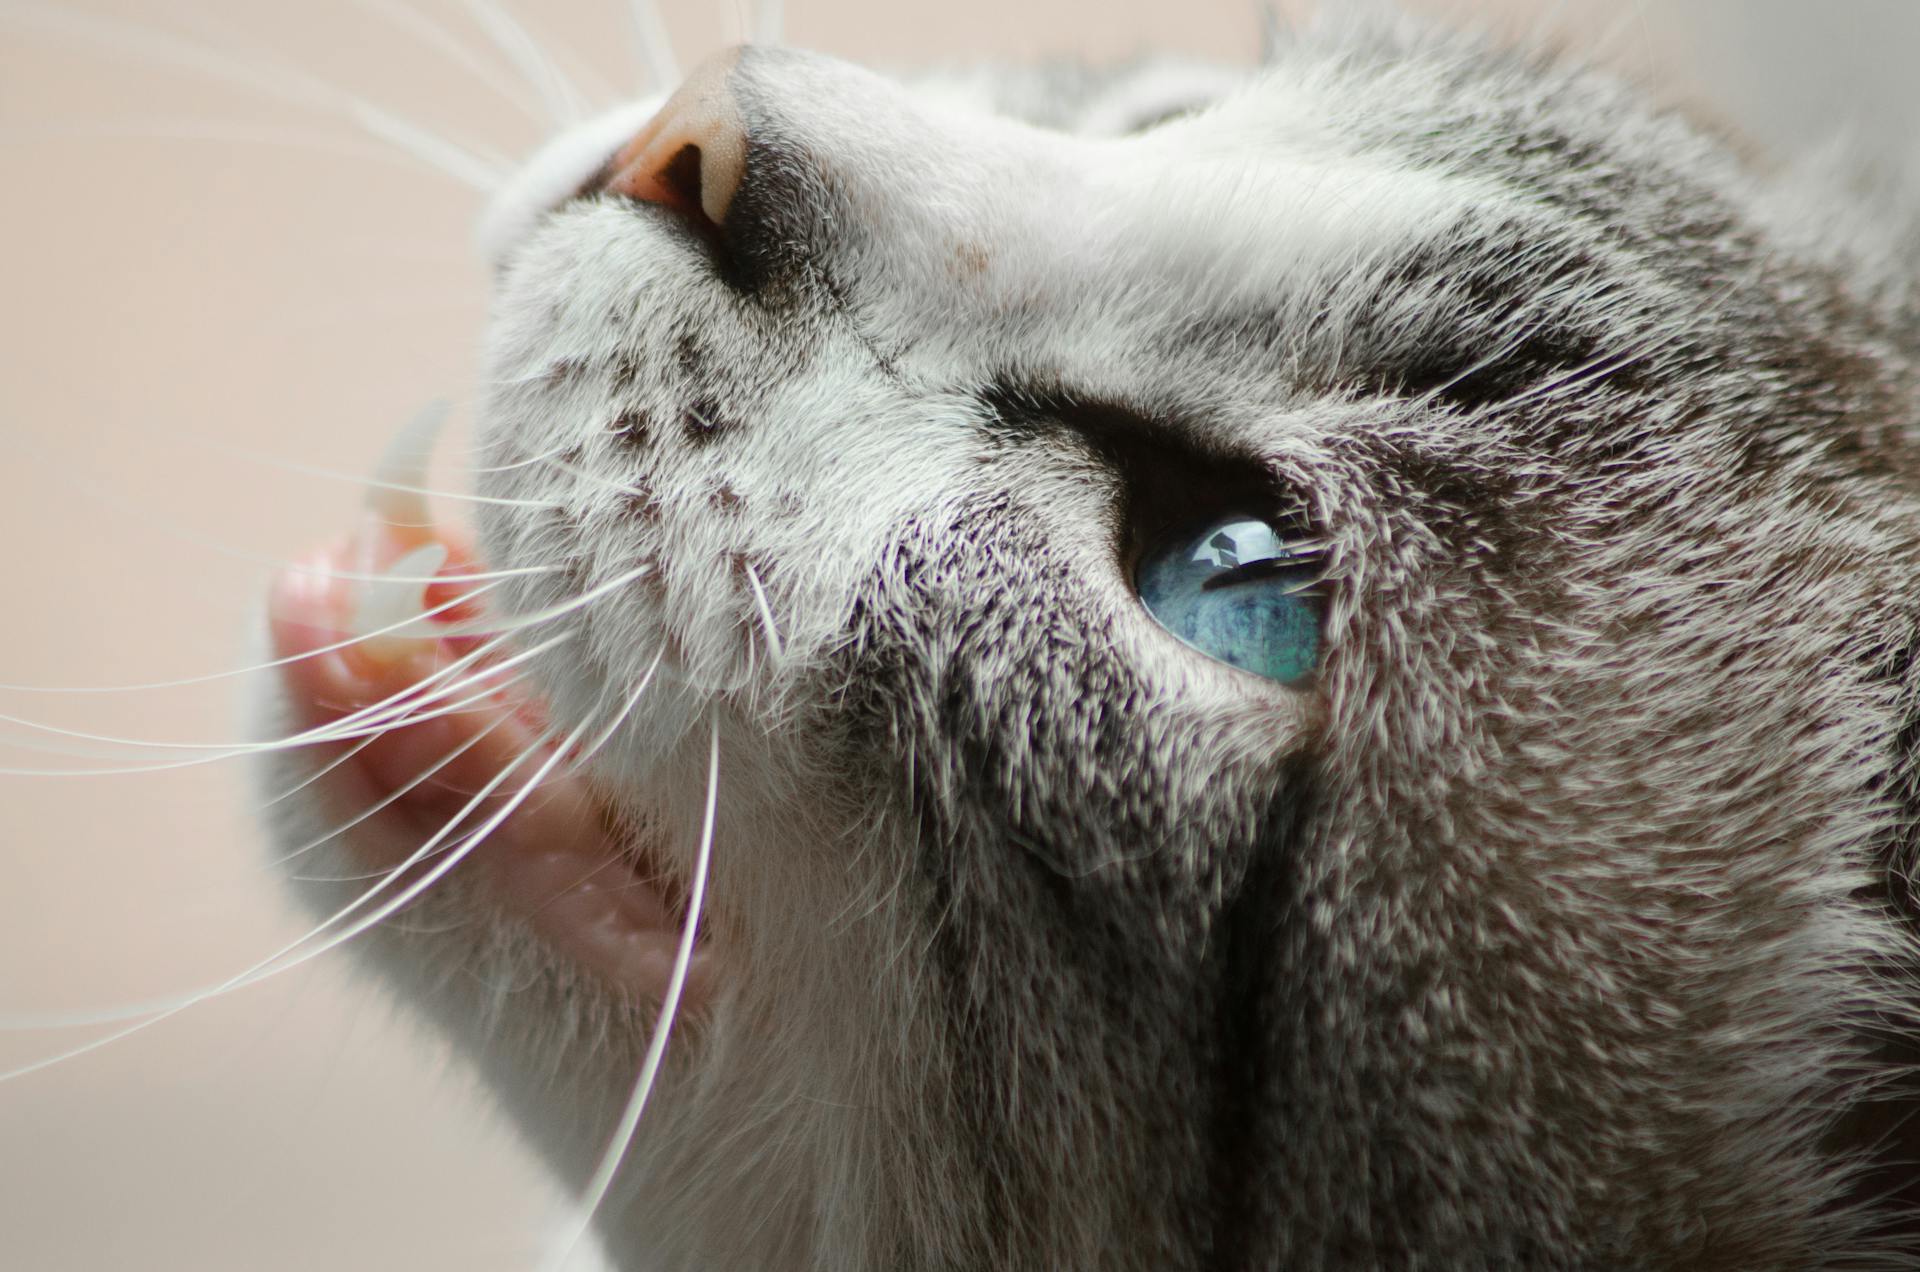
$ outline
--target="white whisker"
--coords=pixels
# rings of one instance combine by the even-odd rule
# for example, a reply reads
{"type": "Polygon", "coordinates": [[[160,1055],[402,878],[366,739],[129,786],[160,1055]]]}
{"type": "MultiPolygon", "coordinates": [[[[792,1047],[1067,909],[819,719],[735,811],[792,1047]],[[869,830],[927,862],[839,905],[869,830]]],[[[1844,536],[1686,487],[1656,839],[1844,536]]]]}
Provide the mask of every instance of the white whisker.
{"type": "MultiPolygon", "coordinates": [[[[0,1082],[25,1076],[103,1048],[170,1018],[196,1004],[253,983],[303,963],[306,957],[282,965],[281,961],[368,902],[394,880],[420,862],[552,734],[543,735],[474,796],[446,825],[374,887],[315,927],[238,974],[210,988],[186,995],[155,1015],[75,1047],[7,1071],[0,1071],[0,1082]]],[[[447,856],[423,877],[423,881],[437,880],[471,850],[465,849],[447,856]]],[[[407,889],[377,910],[378,918],[419,894],[416,889],[407,889]]],[[[358,923],[343,935],[338,934],[320,947],[321,952],[366,929],[358,923]]]]}
{"type": "Polygon", "coordinates": [[[649,493],[626,482],[599,474],[559,458],[549,458],[548,465],[579,480],[623,496],[644,497],[649,493]]]}
{"type": "MultiPolygon", "coordinates": [[[[425,586],[440,583],[461,583],[537,576],[564,572],[564,567],[535,565],[457,573],[436,573],[431,575],[342,570],[295,561],[280,567],[286,571],[324,578],[352,581],[391,583],[416,583],[425,586]]],[[[480,594],[484,589],[477,588],[466,594],[466,598],[480,594]]]]}
{"type": "MultiPolygon", "coordinates": [[[[114,517],[137,519],[143,531],[157,530],[218,554],[278,570],[289,569],[341,579],[372,581],[411,581],[408,576],[321,568],[243,549],[177,523],[156,505],[142,502],[122,490],[110,490],[99,479],[72,471],[20,432],[4,439],[46,469],[47,476],[114,517]]],[[[295,464],[234,444],[177,433],[173,440],[253,462],[314,474],[333,480],[350,481],[363,488],[381,489],[481,503],[513,503],[460,492],[430,488],[418,483],[387,481],[295,464]]],[[[558,572],[559,567],[543,564],[490,570],[474,570],[419,579],[423,583],[516,577],[558,572]]],[[[550,461],[551,456],[538,456],[510,467],[550,461]]],[[[559,506],[530,501],[532,507],[559,506]]],[[[501,470],[475,469],[480,472],[501,470]]]]}
{"type": "Polygon", "coordinates": [[[500,620],[444,624],[440,629],[449,635],[487,635],[508,633],[555,619],[580,608],[650,572],[654,568],[651,563],[644,563],[624,573],[595,586],[577,597],[542,609],[500,620]]]}
{"type": "Polygon", "coordinates": [[[577,756],[572,759],[569,772],[580,772],[589,763],[628,719],[653,680],[666,652],[663,647],[654,657],[635,688],[607,727],[577,756]]]}
{"type": "Polygon", "coordinates": [[[387,733],[444,718],[478,711],[503,690],[528,680],[528,673],[501,678],[497,668],[490,667],[418,699],[411,699],[397,707],[388,717],[350,733],[326,740],[326,744],[337,744],[353,740],[376,741],[387,733]],[[453,701],[447,701],[475,686],[483,686],[476,692],[453,701]]]}
{"type": "Polygon", "coordinates": [[[666,991],[636,1082],[618,1125],[583,1196],[569,1237],[546,1262],[547,1272],[561,1272],[603,1204],[629,1148],[654,1087],[683,992],[691,960],[709,872],[717,811],[719,756],[719,723],[717,713],[711,720],[708,779],[702,831],[689,889],[687,910],[666,991]]]}
{"type": "MultiPolygon", "coordinates": [[[[190,991],[185,995],[83,1011],[57,1013],[0,1015],[0,1032],[40,1032],[110,1024],[161,1014],[196,996],[210,996],[220,991],[218,984],[190,991]]],[[[362,812],[297,848],[273,858],[269,866],[282,866],[365,822],[432,778],[439,771],[478,744],[500,725],[497,721],[436,762],[416,778],[362,812]]],[[[297,790],[333,771],[376,739],[369,738],[292,789],[297,790]]]]}
{"type": "Polygon", "coordinates": [[[220,442],[188,438],[211,449],[300,474],[346,482],[365,488],[388,490],[493,506],[551,509],[565,506],[554,501],[528,500],[441,489],[410,482],[396,482],[287,460],[220,442]]]}
{"type": "Polygon", "coordinates": [[[482,194],[489,194],[502,187],[511,171],[510,165],[501,160],[474,154],[389,111],[370,102],[355,100],[344,104],[345,113],[364,131],[482,194]]]}
{"type": "Polygon", "coordinates": [[[380,739],[381,734],[370,734],[355,741],[338,756],[322,765],[312,773],[263,802],[258,810],[262,813],[277,806],[351,761],[380,739]]]}
{"type": "Polygon", "coordinates": [[[562,443],[549,451],[509,463],[484,467],[471,465],[466,466],[465,471],[471,474],[493,474],[518,470],[550,461],[572,448],[572,443],[562,443]]]}
{"type": "MultiPolygon", "coordinates": [[[[115,518],[137,520],[143,532],[157,531],[219,555],[276,570],[291,568],[314,570],[310,566],[291,565],[281,558],[245,549],[179,524],[154,504],[144,502],[121,490],[108,489],[99,479],[69,471],[20,433],[1,439],[46,467],[48,477],[115,518]]],[[[531,566],[494,572],[500,577],[554,572],[554,566],[531,566]]],[[[330,576],[351,579],[376,579],[388,576],[336,571],[330,576]]],[[[183,436],[176,439],[214,449],[225,449],[219,444],[183,436]]],[[[427,491],[447,498],[461,498],[456,492],[427,491]]],[[[363,478],[351,479],[363,486],[378,485],[363,478]]],[[[329,472],[324,475],[347,481],[347,475],[329,472]]]]}
{"type": "Polygon", "coordinates": [[[37,122],[31,125],[0,124],[0,143],[15,145],[74,138],[116,140],[131,137],[147,137],[190,143],[259,145],[277,150],[299,149],[409,168],[413,168],[412,156],[398,155],[391,148],[325,133],[239,123],[230,120],[182,116],[163,117],[145,116],[137,118],[100,118],[83,121],[37,122]]]}
{"type": "MultiPolygon", "coordinates": [[[[172,680],[135,683],[112,686],[46,686],[0,683],[0,692],[31,694],[86,695],[140,692],[173,689],[244,676],[291,665],[356,645],[369,639],[397,632],[419,621],[453,609],[497,587],[499,582],[491,582],[449,600],[429,607],[412,617],[300,653],[246,666],[172,680]]],[[[458,581],[477,576],[437,576],[430,578],[348,575],[323,570],[314,572],[326,577],[347,578],[363,577],[382,582],[418,582],[424,584],[458,581]]]]}
{"type": "Polygon", "coordinates": [[[257,744],[255,750],[244,750],[232,745],[131,741],[84,734],[35,722],[29,726],[49,737],[0,736],[0,747],[35,753],[106,760],[118,757],[115,746],[129,749],[211,751],[192,760],[74,771],[38,770],[10,773],[0,769],[0,775],[29,776],[125,776],[207,765],[252,754],[375,739],[386,732],[478,709],[493,693],[527,679],[525,674],[501,678],[497,668],[490,667],[425,695],[409,696],[378,716],[354,721],[352,727],[327,734],[316,732],[257,744]],[[488,685],[481,693],[448,705],[437,705],[475,685],[488,685]]]}
{"type": "Polygon", "coordinates": [[[330,730],[338,726],[356,730],[365,724],[388,717],[407,715],[414,706],[451,692],[462,692],[466,686],[480,683],[533,658],[570,638],[571,633],[560,633],[537,645],[495,662],[482,661],[506,643],[505,637],[488,642],[377,702],[354,710],[328,726],[322,726],[295,736],[302,739],[337,740],[330,730]],[[454,680],[449,679],[477,663],[480,667],[473,675],[454,680]],[[439,686],[430,694],[420,692],[435,684],[439,686]]]}
{"type": "MultiPolygon", "coordinates": [[[[369,820],[431,780],[435,775],[479,744],[505,722],[503,717],[494,721],[438,760],[417,776],[344,822],[294,849],[276,856],[268,863],[274,867],[282,867],[369,820]]],[[[381,877],[386,871],[380,871],[366,877],[381,877]]]]}
{"type": "Polygon", "coordinates": [[[222,24],[216,25],[208,15],[189,15],[189,30],[198,36],[204,47],[215,48],[215,38],[223,36],[232,56],[246,64],[271,68],[281,74],[308,82],[318,94],[335,98],[343,116],[359,125],[362,132],[387,146],[484,194],[502,186],[514,167],[504,156],[484,151],[480,147],[459,145],[367,98],[320,79],[257,46],[245,44],[222,24]]]}
{"type": "MultiPolygon", "coordinates": [[[[504,642],[504,637],[467,654],[439,670],[373,704],[360,708],[336,721],[283,738],[257,743],[235,744],[164,743],[111,738],[0,715],[5,720],[54,735],[121,745],[136,749],[212,750],[207,754],[177,761],[112,768],[68,769],[0,769],[0,776],[41,777],[92,777],[164,772],[216,763],[242,756],[350,740],[449,712],[423,713],[420,706],[484,681],[571,638],[571,633],[561,633],[527,650],[487,667],[451,687],[444,686],[427,695],[418,691],[447,677],[480,659],[504,642]]],[[[22,738],[0,738],[0,745],[30,750],[47,749],[22,738]]]]}
{"type": "Polygon", "coordinates": [[[587,115],[586,104],[579,93],[535,40],[502,6],[492,0],[463,0],[463,7],[500,51],[511,61],[539,96],[550,119],[554,124],[571,125],[587,115]]]}
{"type": "MultiPolygon", "coordinates": [[[[472,852],[522,806],[531,793],[543,783],[593,723],[590,715],[552,750],[530,779],[513,793],[476,831],[440,854],[441,860],[393,897],[344,930],[333,934],[318,946],[241,982],[247,984],[288,970],[321,955],[373,927],[423,893],[472,852]]],[[[557,730],[544,731],[533,743],[476,793],[445,826],[385,877],[384,881],[333,915],[317,929],[274,956],[276,960],[371,900],[387,884],[434,855],[441,842],[542,746],[551,742],[557,730]]]]}
{"type": "MultiPolygon", "coordinates": [[[[424,699],[416,692],[444,678],[450,672],[476,661],[481,651],[471,651],[458,660],[376,703],[355,711],[328,725],[318,726],[284,738],[263,742],[175,742],[126,738],[67,728],[0,712],[0,721],[52,736],[135,749],[209,751],[240,755],[302,746],[356,735],[359,728],[370,720],[382,721],[380,727],[393,727],[383,719],[389,707],[409,708],[424,699]]],[[[493,676],[536,652],[529,650],[486,668],[474,677],[475,681],[493,676]]],[[[568,637],[564,633],[534,650],[544,649],[568,637]]]]}
{"type": "Polygon", "coordinates": [[[771,657],[777,662],[783,658],[784,650],[765,591],[758,574],[748,563],[745,568],[749,583],[754,595],[758,612],[767,640],[771,657]]]}
{"type": "Polygon", "coordinates": [[[630,0],[629,9],[636,48],[648,76],[650,87],[657,91],[669,91],[681,78],[671,45],[671,40],[655,0],[630,0]]]}
{"type": "Polygon", "coordinates": [[[473,674],[451,679],[427,692],[418,692],[474,660],[481,659],[504,641],[497,641],[470,654],[371,707],[358,710],[325,727],[334,731],[312,730],[298,737],[300,746],[337,742],[367,736],[465,711],[495,691],[525,679],[525,673],[509,677],[501,674],[542,654],[570,638],[570,634],[563,633],[526,650],[496,662],[482,662],[473,674]],[[432,706],[482,684],[487,687],[473,697],[443,708],[432,706]]]}
{"type": "Polygon", "coordinates": [[[536,120],[543,120],[542,104],[517,86],[503,81],[497,70],[451,32],[419,10],[395,0],[351,0],[354,4],[412,35],[421,42],[438,51],[536,120]]]}
{"type": "Polygon", "coordinates": [[[503,784],[508,777],[554,737],[555,730],[545,731],[478,792],[437,832],[385,876],[381,882],[307,932],[235,976],[207,990],[190,994],[153,1016],[76,1047],[0,1073],[0,1082],[22,1077],[95,1051],[175,1016],[195,1004],[290,971],[358,936],[410,903],[467,857],[519,808],[529,794],[554,769],[591,724],[591,716],[554,749],[533,776],[479,827],[412,883],[365,916],[310,949],[301,948],[369,902],[403,874],[426,860],[446,837],[503,784]]]}
{"type": "Polygon", "coordinates": [[[185,70],[250,90],[270,100],[341,114],[367,128],[371,134],[468,183],[478,178],[480,190],[493,190],[511,169],[505,159],[434,137],[382,107],[317,78],[285,62],[252,56],[248,59],[224,56],[215,50],[159,28],[145,27],[123,20],[112,21],[20,0],[8,0],[0,6],[0,19],[145,64],[185,70]],[[415,149],[423,139],[430,144],[415,149]]]}
{"type": "MultiPolygon", "coordinates": [[[[465,679],[456,689],[436,692],[429,700],[441,698],[475,684],[486,685],[480,691],[445,707],[422,713],[409,714],[389,727],[365,733],[340,755],[297,783],[262,803],[261,810],[269,809],[298,793],[348,762],[382,737],[392,728],[400,728],[467,711],[494,698],[501,690],[519,684],[527,678],[525,673],[496,681],[492,679],[499,669],[493,667],[486,672],[465,679]]],[[[484,731],[489,732],[499,724],[497,720],[484,731]]]]}
{"type": "Polygon", "coordinates": [[[757,44],[778,45],[784,42],[784,27],[785,9],[784,0],[757,0],[751,38],[757,44]]]}
{"type": "Polygon", "coordinates": [[[107,1025],[158,1015],[180,1005],[183,996],[173,995],[166,997],[102,1007],[77,1009],[61,1012],[24,1012],[0,1014],[0,1033],[50,1032],[107,1025]]]}

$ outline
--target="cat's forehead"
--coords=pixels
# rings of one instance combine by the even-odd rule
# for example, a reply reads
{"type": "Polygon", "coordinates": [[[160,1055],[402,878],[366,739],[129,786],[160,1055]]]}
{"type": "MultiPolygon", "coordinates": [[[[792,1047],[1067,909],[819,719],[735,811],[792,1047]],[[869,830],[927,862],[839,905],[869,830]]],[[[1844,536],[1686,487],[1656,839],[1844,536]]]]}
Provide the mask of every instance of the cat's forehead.
{"type": "MultiPolygon", "coordinates": [[[[1116,352],[1193,319],[1237,320],[1317,303],[1346,279],[1425,252],[1471,250],[1474,225],[1498,221],[1515,233],[1550,234],[1553,216],[1521,198],[1496,174],[1457,164],[1409,165],[1404,152],[1357,135],[1350,126],[1358,77],[1302,76],[1284,67],[1246,73],[1160,62],[1097,75],[1060,69],[931,77],[907,83],[829,60],[776,49],[741,51],[729,80],[752,144],[765,166],[798,175],[779,194],[788,232],[831,287],[842,290],[873,330],[885,332],[897,370],[938,378],[961,369],[1047,367],[1070,379],[1082,358],[1112,367],[1116,352]]],[[[558,216],[541,228],[546,208],[581,186],[660,105],[654,100],[618,110],[555,140],[490,208],[481,235],[491,255],[505,261],[540,228],[543,274],[584,272],[650,233],[607,216],[558,216]]],[[[635,304],[653,280],[633,279],[635,304]]]]}
{"type": "MultiPolygon", "coordinates": [[[[1761,356],[1790,382],[1821,378],[1824,318],[1802,306],[1804,265],[1782,235],[1767,239],[1754,184],[1724,149],[1677,116],[1633,102],[1614,81],[1446,43],[1306,49],[1251,72],[1150,65],[1103,73],[987,72],[910,82],[796,50],[750,48],[729,53],[708,80],[747,159],[724,231],[594,187],[624,137],[677,110],[645,102],[558,141],[493,211],[504,268],[495,354],[533,379],[541,416],[570,401],[590,415],[730,407],[744,422],[779,419],[782,437],[843,417],[905,424],[948,409],[976,418],[998,397],[1102,401],[1243,459],[1355,435],[1378,445],[1364,467],[1414,446],[1420,472],[1446,452],[1474,468],[1492,445],[1543,456],[1557,481],[1684,430],[1691,445],[1718,445],[1693,423],[1761,356]]],[[[963,434],[915,428],[910,445],[932,452],[963,434]]]]}

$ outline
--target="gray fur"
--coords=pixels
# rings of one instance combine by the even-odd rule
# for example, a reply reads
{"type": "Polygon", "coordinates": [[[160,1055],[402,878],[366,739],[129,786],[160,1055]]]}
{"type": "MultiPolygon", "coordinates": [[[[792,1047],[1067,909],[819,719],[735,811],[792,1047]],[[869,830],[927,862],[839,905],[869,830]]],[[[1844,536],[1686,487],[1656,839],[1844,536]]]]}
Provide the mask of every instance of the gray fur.
{"type": "MultiPolygon", "coordinates": [[[[1912,240],[1787,175],[1754,173],[1726,145],[1605,76],[1419,28],[1316,30],[1197,114],[1155,64],[1124,74],[944,75],[915,91],[811,55],[752,51],[736,76],[755,145],[723,266],[659,209],[575,198],[503,246],[487,405],[488,494],[559,501],[555,513],[493,507],[483,527],[492,563],[561,562],[569,574],[516,580],[515,606],[534,610],[651,560],[658,573],[567,621],[576,638],[542,668],[557,719],[580,720],[666,653],[671,683],[601,757],[598,782],[683,867],[691,858],[710,714],[722,727],[722,804],[708,923],[728,985],[687,1030],[601,1226],[614,1256],[642,1268],[1854,1267],[1899,1261],[1869,1162],[1893,1069],[1886,1038],[1912,1027],[1908,909],[1919,521],[1912,240]],[[1328,541],[1326,661],[1312,684],[1288,690],[1209,662],[1156,628],[1130,589],[1134,512],[1257,489],[1328,541]],[[968,98],[1097,140],[959,110],[968,98]],[[764,582],[779,644],[760,623],[746,571],[764,582]],[[566,466],[500,467],[569,444],[566,466]]],[[[650,1019],[465,907],[456,882],[426,902],[453,921],[378,933],[377,958],[471,1049],[563,1176],[582,1181],[624,1095],[650,1019]]]]}

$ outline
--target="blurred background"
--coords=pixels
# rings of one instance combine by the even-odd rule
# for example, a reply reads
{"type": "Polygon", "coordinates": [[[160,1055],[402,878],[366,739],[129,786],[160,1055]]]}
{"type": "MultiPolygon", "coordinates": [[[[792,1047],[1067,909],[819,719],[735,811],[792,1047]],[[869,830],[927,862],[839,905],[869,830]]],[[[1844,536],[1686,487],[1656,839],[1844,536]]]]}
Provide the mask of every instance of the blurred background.
{"type": "MultiPolygon", "coordinates": [[[[487,30],[486,5],[449,0],[91,0],[87,3],[0,3],[0,683],[0,714],[163,746],[97,756],[70,740],[0,721],[0,769],[165,768],[107,776],[0,774],[0,1070],[25,1066],[113,1031],[75,1019],[224,981],[304,930],[278,896],[240,767],[191,748],[239,737],[238,679],[138,691],[78,691],[217,674],[254,660],[249,634],[271,565],[350,526],[364,474],[395,427],[433,398],[449,398],[464,421],[485,282],[467,244],[478,194],[359,133],[347,113],[369,102],[432,133],[511,157],[541,139],[537,100],[487,30]]],[[[442,1269],[497,1272],[531,1267],[563,1204],[443,1048],[333,956],[190,1009],[112,1044],[0,1085],[0,1266],[24,1269],[442,1269]]],[[[1909,0],[1467,3],[1423,5],[1524,31],[1542,24],[1789,150],[1849,133],[1863,150],[1920,172],[1920,97],[1908,67],[1920,44],[1920,7],[1909,0]]],[[[1166,48],[1247,64],[1257,48],[1258,9],[1240,0],[980,0],[927,7],[878,0],[789,0],[786,40],[887,68],[978,57],[1119,56],[1166,48]]],[[[514,0],[518,20],[595,101],[649,89],[623,0],[514,0]]],[[[743,34],[752,20],[746,3],[662,0],[662,17],[682,67],[743,34]]],[[[463,485],[456,458],[437,480],[463,485]]]]}

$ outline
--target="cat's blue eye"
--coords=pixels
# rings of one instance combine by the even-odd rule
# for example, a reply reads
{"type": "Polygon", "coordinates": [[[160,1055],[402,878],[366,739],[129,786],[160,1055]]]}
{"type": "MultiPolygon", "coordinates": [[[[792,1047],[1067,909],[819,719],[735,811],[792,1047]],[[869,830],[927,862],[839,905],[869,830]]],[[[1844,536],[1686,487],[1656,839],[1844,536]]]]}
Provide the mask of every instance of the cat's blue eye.
{"type": "Polygon", "coordinates": [[[1219,519],[1198,532],[1175,536],[1149,551],[1139,563],[1136,582],[1142,602],[1157,621],[1185,643],[1218,660],[1284,684],[1303,682],[1316,668],[1320,656],[1321,608],[1315,589],[1317,553],[1297,542],[1288,542],[1269,522],[1246,515],[1219,519]]]}

